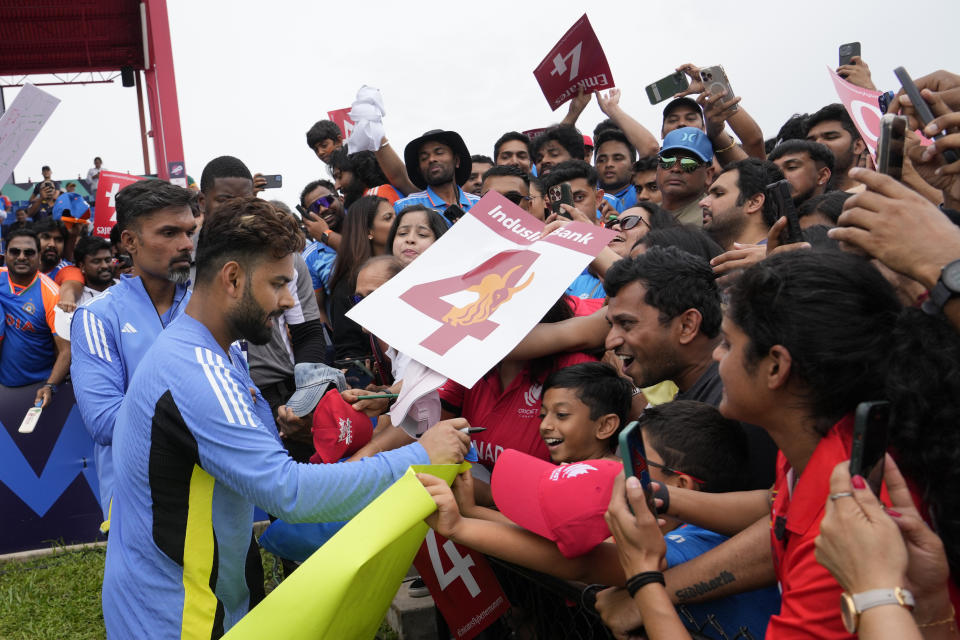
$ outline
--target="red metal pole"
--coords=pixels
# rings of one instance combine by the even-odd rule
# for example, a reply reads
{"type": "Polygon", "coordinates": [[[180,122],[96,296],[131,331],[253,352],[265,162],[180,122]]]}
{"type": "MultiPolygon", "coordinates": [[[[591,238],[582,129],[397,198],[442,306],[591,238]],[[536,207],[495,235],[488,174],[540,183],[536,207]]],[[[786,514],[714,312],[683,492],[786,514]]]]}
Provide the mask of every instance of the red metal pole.
{"type": "Polygon", "coordinates": [[[151,173],[150,166],[149,150],[148,146],[143,97],[141,78],[139,71],[135,71],[136,88],[138,105],[140,128],[144,166],[144,175],[148,175],[151,173]]]}
{"type": "Polygon", "coordinates": [[[168,163],[175,162],[184,163],[184,157],[176,89],[172,50],[167,10],[165,0],[145,0],[147,25],[149,60],[148,66],[144,72],[151,118],[157,174],[161,179],[169,179],[168,163]]]}

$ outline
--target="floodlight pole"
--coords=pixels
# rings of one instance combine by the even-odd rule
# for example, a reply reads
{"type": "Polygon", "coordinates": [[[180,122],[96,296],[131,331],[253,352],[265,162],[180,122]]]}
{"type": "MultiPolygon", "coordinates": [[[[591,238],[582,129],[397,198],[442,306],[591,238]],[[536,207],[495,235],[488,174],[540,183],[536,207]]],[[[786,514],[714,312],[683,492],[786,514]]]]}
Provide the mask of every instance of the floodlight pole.
{"type": "Polygon", "coordinates": [[[135,71],[135,76],[140,128],[144,168],[144,175],[148,175],[151,173],[145,116],[141,77],[140,71],[135,71]]]}
{"type": "Polygon", "coordinates": [[[145,51],[149,58],[145,60],[144,78],[146,85],[154,145],[156,173],[161,179],[170,180],[169,163],[184,163],[184,157],[169,24],[165,0],[146,0],[141,5],[144,25],[145,51]]]}

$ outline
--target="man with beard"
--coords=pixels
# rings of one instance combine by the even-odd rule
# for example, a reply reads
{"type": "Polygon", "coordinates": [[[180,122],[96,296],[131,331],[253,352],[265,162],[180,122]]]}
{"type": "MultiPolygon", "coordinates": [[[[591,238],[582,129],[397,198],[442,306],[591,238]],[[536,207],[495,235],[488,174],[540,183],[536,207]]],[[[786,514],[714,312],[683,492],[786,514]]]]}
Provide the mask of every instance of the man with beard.
{"type": "Polygon", "coordinates": [[[450,464],[462,461],[470,438],[456,429],[467,426],[465,419],[436,424],[417,443],[351,463],[322,465],[294,463],[280,445],[268,404],[250,379],[236,340],[263,344],[272,338],[273,320],[294,304],[288,286],[294,274],[294,256],[302,240],[294,220],[257,198],[242,198],[227,202],[203,228],[197,256],[197,282],[186,311],[157,340],[146,356],[152,364],[137,371],[121,408],[115,442],[117,521],[109,538],[103,588],[103,617],[109,637],[221,637],[263,597],[262,564],[251,534],[255,504],[292,522],[345,520],[351,518],[415,464],[450,464]]]}
{"type": "Polygon", "coordinates": [[[553,170],[559,164],[573,160],[582,160],[586,155],[583,136],[574,126],[561,124],[549,127],[541,133],[532,141],[533,155],[538,176],[543,177],[553,170]]]}
{"type": "MultiPolygon", "coordinates": [[[[262,344],[251,344],[247,355],[250,374],[276,415],[276,411],[295,389],[294,364],[304,362],[327,362],[327,344],[321,315],[313,289],[311,275],[304,259],[299,252],[294,257],[295,279],[288,285],[294,304],[273,321],[272,339],[262,344]]],[[[231,198],[249,198],[255,195],[252,174],[240,159],[230,156],[221,156],[209,162],[202,172],[200,201],[207,221],[215,217],[231,198]]],[[[306,460],[313,453],[312,440],[308,431],[304,434],[291,434],[285,441],[296,458],[306,460]]]]}
{"type": "Polygon", "coordinates": [[[398,213],[408,206],[415,204],[424,205],[445,216],[450,224],[479,201],[479,196],[464,192],[458,185],[465,183],[470,176],[472,163],[470,154],[461,136],[454,131],[432,130],[407,144],[404,151],[404,161],[410,181],[419,188],[423,189],[395,202],[394,207],[398,213]]]}
{"type": "Polygon", "coordinates": [[[748,158],[726,166],[709,187],[707,194],[699,203],[702,208],[705,231],[726,251],[734,249],[736,244],[765,244],[767,235],[776,215],[772,203],[766,196],[766,186],[783,179],[783,173],[771,162],[754,158],[748,158]]]}
{"type": "Polygon", "coordinates": [[[303,223],[311,239],[302,255],[310,274],[321,317],[324,323],[328,322],[326,314],[326,298],[330,294],[329,283],[341,237],[339,233],[344,216],[343,205],[336,193],[334,185],[326,180],[316,180],[306,185],[301,194],[300,201],[301,206],[309,215],[304,216],[303,223]]]}
{"type": "MultiPolygon", "coordinates": [[[[113,268],[113,253],[109,242],[102,238],[95,236],[84,236],[78,241],[74,251],[74,257],[77,262],[78,268],[84,278],[84,282],[81,293],[78,297],[77,304],[83,304],[91,300],[115,283],[113,268]]],[[[64,310],[61,305],[57,305],[55,321],[57,334],[69,340],[73,313],[64,310]]]]}
{"type": "Polygon", "coordinates": [[[93,439],[105,532],[109,527],[113,481],[112,444],[119,408],[132,378],[146,352],[167,325],[183,313],[190,296],[188,289],[193,234],[197,225],[190,207],[191,191],[153,178],[134,183],[120,190],[116,196],[117,225],[121,228],[120,239],[125,251],[133,258],[133,274],[123,276],[118,283],[77,310],[71,326],[72,361],[71,372],[78,406],[86,428],[93,439]]]}
{"type": "Polygon", "coordinates": [[[376,156],[373,151],[362,151],[349,154],[346,149],[339,149],[330,155],[330,170],[334,180],[335,192],[340,192],[343,197],[343,207],[348,208],[363,195],[374,195],[385,198],[392,204],[404,197],[399,188],[391,184],[383,172],[376,156]]]}
{"type": "Polygon", "coordinates": [[[58,297],[58,288],[51,279],[39,272],[39,240],[31,229],[17,229],[9,234],[6,255],[7,266],[0,268],[0,309],[5,327],[5,335],[0,352],[0,386],[16,387],[43,382],[37,391],[35,401],[45,406],[50,400],[57,387],[65,378],[70,366],[70,344],[55,333],[54,311],[58,297]]]}
{"type": "Polygon", "coordinates": [[[827,191],[835,165],[834,155],[827,146],[808,140],[787,140],[776,146],[768,156],[768,160],[776,164],[791,185],[791,196],[797,206],[811,198],[827,191]]]}
{"type": "Polygon", "coordinates": [[[848,178],[849,168],[860,166],[860,161],[868,151],[866,146],[851,118],[842,104],[835,103],[826,106],[808,117],[804,123],[805,135],[807,140],[821,144],[829,148],[834,157],[833,178],[833,187],[838,190],[851,191],[863,191],[863,185],[848,178]]]}

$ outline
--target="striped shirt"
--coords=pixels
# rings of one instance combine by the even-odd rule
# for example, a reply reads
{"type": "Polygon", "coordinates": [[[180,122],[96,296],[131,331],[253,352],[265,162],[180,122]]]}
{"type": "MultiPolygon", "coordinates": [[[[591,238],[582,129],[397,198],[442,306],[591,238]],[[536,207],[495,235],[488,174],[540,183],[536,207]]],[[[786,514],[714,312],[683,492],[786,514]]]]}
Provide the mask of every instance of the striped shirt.
{"type": "Polygon", "coordinates": [[[405,472],[409,465],[426,463],[429,459],[419,442],[355,462],[324,465],[294,463],[281,445],[268,403],[253,385],[236,345],[226,354],[204,325],[185,313],[166,329],[143,358],[151,364],[137,369],[120,410],[114,440],[115,485],[114,522],[109,535],[103,589],[103,609],[108,638],[220,638],[264,595],[261,563],[252,534],[254,505],[291,522],[334,521],[350,519],[405,472]]]}

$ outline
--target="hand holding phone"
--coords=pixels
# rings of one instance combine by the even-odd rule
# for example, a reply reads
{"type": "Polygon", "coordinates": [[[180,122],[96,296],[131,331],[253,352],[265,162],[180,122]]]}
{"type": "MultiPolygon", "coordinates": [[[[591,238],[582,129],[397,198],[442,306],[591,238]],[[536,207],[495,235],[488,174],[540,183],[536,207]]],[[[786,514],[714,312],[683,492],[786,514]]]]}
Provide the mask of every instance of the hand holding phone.
{"type": "Polygon", "coordinates": [[[265,181],[263,188],[265,189],[282,188],[282,175],[278,174],[271,174],[269,175],[264,175],[262,176],[265,181]]]}
{"type": "Polygon", "coordinates": [[[791,244],[804,241],[797,211],[791,194],[791,184],[785,179],[768,185],[765,194],[772,199],[776,219],[787,217],[786,239],[784,244],[791,244]]]}
{"type": "MultiPolygon", "coordinates": [[[[900,81],[904,90],[909,98],[916,113],[917,118],[921,124],[921,128],[925,128],[935,118],[929,106],[921,95],[919,90],[906,70],[902,66],[894,69],[894,73],[900,81]]],[[[945,161],[949,164],[957,161],[960,157],[953,149],[943,150],[942,155],[945,161]]],[[[942,131],[932,136],[932,139],[938,140],[946,135],[946,131],[942,131]]]]}
{"type": "Polygon", "coordinates": [[[550,203],[550,207],[552,212],[560,216],[569,219],[573,218],[559,205],[565,204],[573,207],[573,200],[571,188],[566,182],[550,187],[548,191],[548,199],[550,203]]]}
{"type": "Polygon", "coordinates": [[[883,479],[884,457],[887,449],[890,403],[886,401],[861,402],[856,409],[849,470],[851,477],[858,475],[864,477],[875,495],[879,495],[883,479]]]}
{"type": "Polygon", "coordinates": [[[619,437],[619,449],[623,462],[626,477],[637,477],[644,491],[647,507],[656,518],[656,511],[653,493],[650,489],[650,476],[646,458],[646,454],[638,421],[633,421],[624,428],[619,437]]]}
{"type": "Polygon", "coordinates": [[[839,56],[839,66],[843,66],[852,64],[852,58],[861,56],[861,46],[860,42],[853,42],[840,45],[838,50],[839,56]]]}
{"type": "Polygon", "coordinates": [[[887,114],[881,118],[881,128],[877,148],[877,168],[878,172],[888,175],[897,180],[901,180],[904,155],[904,150],[907,121],[907,117],[887,114]]]}

